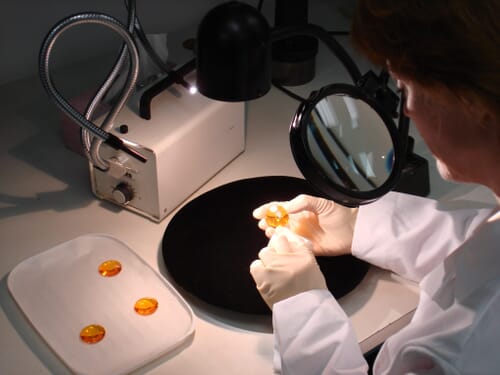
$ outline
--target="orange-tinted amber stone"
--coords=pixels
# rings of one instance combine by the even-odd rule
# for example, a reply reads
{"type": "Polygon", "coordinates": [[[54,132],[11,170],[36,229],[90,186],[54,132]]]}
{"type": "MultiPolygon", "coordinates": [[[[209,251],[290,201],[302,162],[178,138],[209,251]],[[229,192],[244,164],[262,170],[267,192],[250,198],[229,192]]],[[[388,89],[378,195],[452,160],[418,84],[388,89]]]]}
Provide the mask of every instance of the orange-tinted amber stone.
{"type": "Polygon", "coordinates": [[[105,334],[105,328],[100,325],[96,324],[92,324],[83,328],[80,332],[80,337],[82,341],[88,344],[92,344],[96,343],[100,341],[104,338],[105,334]]]}
{"type": "Polygon", "coordinates": [[[105,277],[111,277],[116,275],[121,272],[122,267],[120,262],[116,260],[109,260],[105,261],[99,265],[98,270],[101,275],[105,277]]]}
{"type": "Polygon", "coordinates": [[[274,227],[283,226],[287,224],[289,219],[289,216],[286,210],[280,205],[271,205],[268,210],[267,210],[265,219],[267,224],[272,227],[274,227]]]}
{"type": "Polygon", "coordinates": [[[140,315],[150,315],[154,313],[157,309],[158,307],[158,302],[155,298],[149,297],[138,299],[134,306],[135,311],[140,315]]]}

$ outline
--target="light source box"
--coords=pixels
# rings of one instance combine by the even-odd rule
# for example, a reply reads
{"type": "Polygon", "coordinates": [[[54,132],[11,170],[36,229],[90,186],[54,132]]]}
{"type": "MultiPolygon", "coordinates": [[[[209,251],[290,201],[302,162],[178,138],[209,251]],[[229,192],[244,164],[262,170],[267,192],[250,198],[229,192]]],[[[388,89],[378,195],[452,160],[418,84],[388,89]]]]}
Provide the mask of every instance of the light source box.
{"type": "Polygon", "coordinates": [[[135,148],[149,159],[144,164],[120,151],[114,150],[103,143],[100,154],[104,160],[111,160],[113,171],[104,172],[90,165],[92,191],[96,196],[122,206],[156,221],[160,221],[187,198],[237,156],[245,150],[245,103],[228,103],[209,99],[198,93],[193,95],[181,86],[173,86],[160,94],[152,100],[150,120],[141,119],[130,107],[124,107],[118,116],[112,133],[121,138],[139,145],[135,148]],[[124,134],[120,133],[119,128],[122,124],[128,125],[128,132],[124,134]]]}

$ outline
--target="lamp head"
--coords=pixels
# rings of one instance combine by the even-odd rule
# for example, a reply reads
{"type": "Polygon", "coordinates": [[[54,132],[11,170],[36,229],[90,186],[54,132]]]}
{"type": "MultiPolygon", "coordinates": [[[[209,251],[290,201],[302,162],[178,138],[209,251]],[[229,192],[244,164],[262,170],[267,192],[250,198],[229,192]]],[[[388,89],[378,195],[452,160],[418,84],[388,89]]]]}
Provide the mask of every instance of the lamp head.
{"type": "Polygon", "coordinates": [[[270,38],[271,30],[264,16],[255,8],[247,4],[232,1],[219,5],[208,12],[202,20],[198,28],[196,50],[197,76],[197,86],[200,93],[210,98],[225,101],[244,101],[253,99],[263,96],[271,89],[271,43],[270,38]]]}

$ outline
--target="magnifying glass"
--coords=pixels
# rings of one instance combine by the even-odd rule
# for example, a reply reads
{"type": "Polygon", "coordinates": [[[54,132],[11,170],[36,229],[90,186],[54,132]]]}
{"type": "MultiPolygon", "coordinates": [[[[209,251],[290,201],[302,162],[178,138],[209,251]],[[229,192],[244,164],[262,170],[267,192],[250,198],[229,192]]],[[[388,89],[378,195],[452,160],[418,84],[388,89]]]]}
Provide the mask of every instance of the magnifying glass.
{"type": "MultiPolygon", "coordinates": [[[[379,198],[394,188],[399,179],[406,160],[409,119],[403,113],[404,98],[400,100],[399,111],[389,108],[371,94],[366,87],[338,83],[327,86],[318,91],[312,93],[308,99],[301,103],[292,121],[290,128],[290,144],[295,162],[306,179],[320,192],[341,204],[352,207],[369,203],[379,198]],[[397,127],[393,118],[397,112],[399,119],[397,127]]],[[[397,101],[393,101],[393,105],[397,106],[397,101]]]]}

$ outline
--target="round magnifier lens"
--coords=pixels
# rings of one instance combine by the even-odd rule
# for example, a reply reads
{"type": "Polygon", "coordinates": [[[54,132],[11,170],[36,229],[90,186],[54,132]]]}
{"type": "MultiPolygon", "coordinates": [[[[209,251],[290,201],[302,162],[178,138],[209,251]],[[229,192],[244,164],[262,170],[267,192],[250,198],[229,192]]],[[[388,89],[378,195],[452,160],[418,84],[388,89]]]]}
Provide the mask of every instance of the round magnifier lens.
{"type": "Polygon", "coordinates": [[[337,83],[324,89],[299,109],[292,124],[290,134],[292,150],[297,164],[305,177],[312,185],[332,199],[347,206],[354,206],[371,202],[388,192],[395,184],[400,172],[400,147],[397,129],[392,119],[357,87],[337,83]]]}

